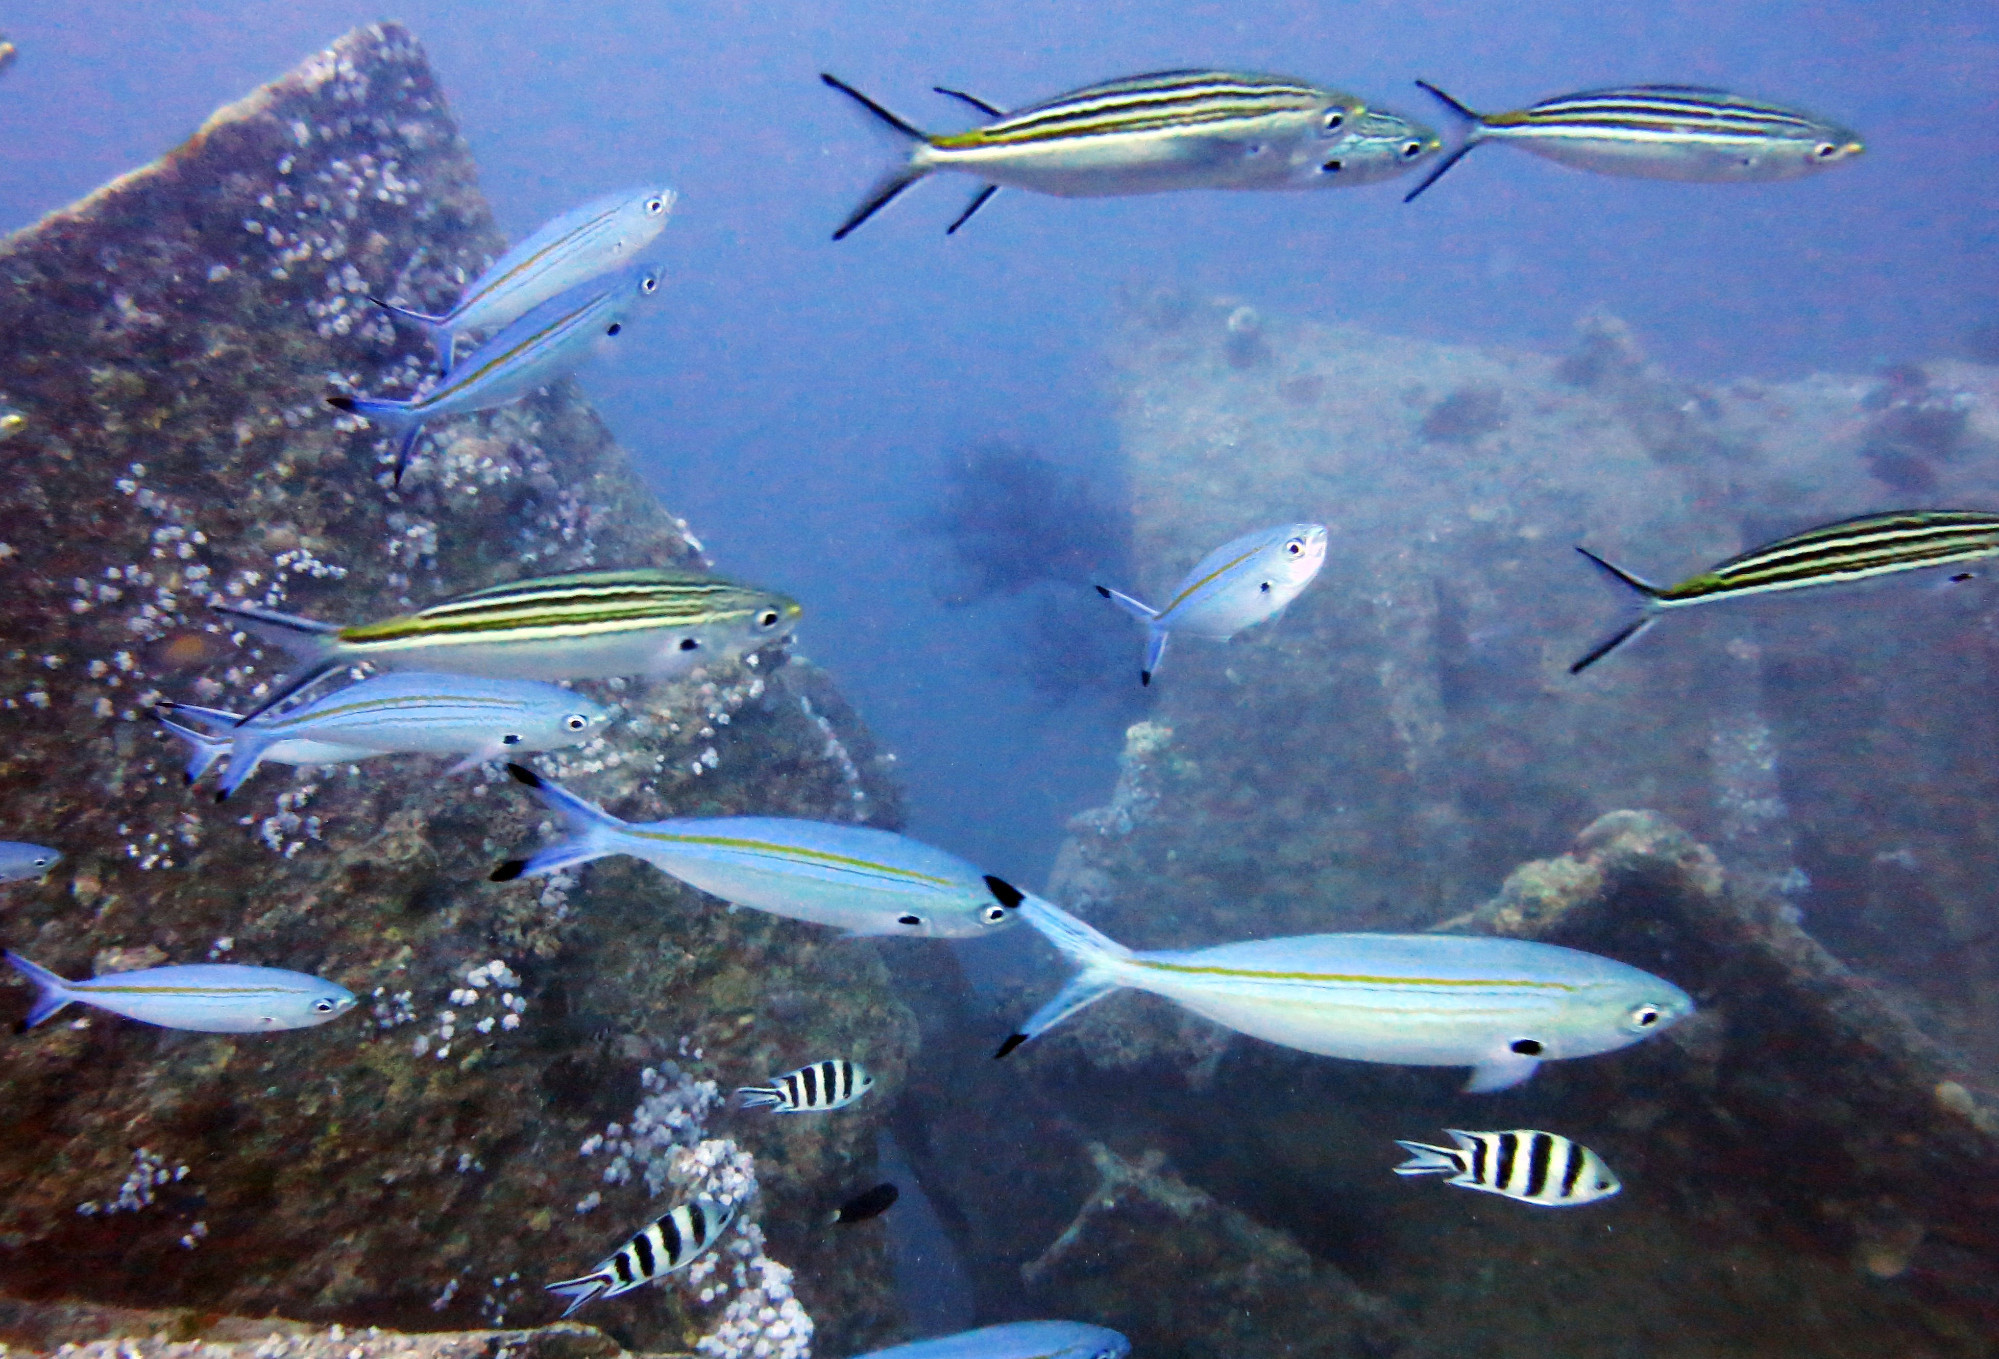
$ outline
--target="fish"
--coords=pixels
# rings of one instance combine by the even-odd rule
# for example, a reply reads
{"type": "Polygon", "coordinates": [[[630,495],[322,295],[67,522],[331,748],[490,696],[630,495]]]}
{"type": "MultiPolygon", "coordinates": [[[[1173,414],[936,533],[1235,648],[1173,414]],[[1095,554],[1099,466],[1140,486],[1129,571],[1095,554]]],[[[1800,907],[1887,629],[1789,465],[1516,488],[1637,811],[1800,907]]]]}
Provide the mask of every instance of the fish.
{"type": "Polygon", "coordinates": [[[679,880],[737,906],[845,929],[851,934],[936,938],[973,937],[1010,925],[1023,893],[954,855],[893,832],[858,825],[772,817],[697,818],[638,823],[622,821],[517,763],[507,771],[564,821],[571,837],[526,859],[506,861],[490,875],[496,883],[545,874],[616,854],[640,858],[679,880]]]}
{"type": "Polygon", "coordinates": [[[1356,117],[1349,136],[1320,167],[1334,185],[1348,187],[1365,186],[1403,175],[1442,150],[1442,140],[1436,131],[1420,123],[1391,112],[1370,108],[1356,117]]]}
{"type": "Polygon", "coordinates": [[[771,1078],[769,1087],[741,1087],[736,1092],[742,1108],[773,1108],[780,1113],[825,1112],[847,1107],[857,1101],[874,1086],[874,1078],[859,1064],[843,1059],[828,1059],[771,1078]]]}
{"type": "Polygon", "coordinates": [[[64,857],[57,851],[41,845],[24,842],[0,841],[0,884],[40,878],[64,857]]]}
{"type": "Polygon", "coordinates": [[[1863,154],[1865,144],[1855,132],[1804,111],[1711,88],[1674,85],[1640,85],[1600,89],[1548,99],[1520,110],[1490,115],[1478,113],[1430,83],[1415,82],[1467,123],[1466,137],[1403,200],[1412,202],[1471,150],[1486,141],[1503,141],[1571,167],[1617,176],[1696,182],[1764,182],[1791,179],[1824,170],[1863,154]]]}
{"type": "Polygon", "coordinates": [[[216,1033],[251,1033],[311,1027],[330,1022],[354,1007],[357,997],[337,983],[294,971],[236,964],[177,965],[109,974],[85,981],[70,981],[8,949],[4,959],[39,990],[24,1023],[36,1027],[72,1002],[84,1003],[147,1024],[179,1030],[216,1033]]]}
{"type": "Polygon", "coordinates": [[[854,1196],[828,1216],[829,1224],[849,1224],[876,1218],[889,1210],[899,1198],[899,1189],[892,1183],[884,1182],[854,1196]]]}
{"type": "Polygon", "coordinates": [[[681,1204],[648,1225],[582,1277],[548,1283],[544,1289],[570,1300],[562,1316],[566,1318],[593,1299],[615,1297],[688,1266],[715,1245],[735,1217],[736,1207],[704,1198],[681,1204]]]}
{"type": "Polygon", "coordinates": [[[401,435],[393,466],[393,482],[399,485],[417,441],[427,421],[486,410],[510,403],[560,377],[587,357],[593,343],[621,332],[624,312],[635,302],[655,293],[660,277],[651,271],[629,271],[575,286],[519,316],[412,398],[396,399],[340,394],[327,395],[324,403],[340,412],[359,415],[392,434],[401,435]]]}
{"type": "Polygon", "coordinates": [[[1130,1342],[1120,1332],[1080,1322],[1039,1320],[1006,1323],[973,1329],[948,1336],[896,1345],[861,1355],[855,1359],[1123,1359],[1130,1354],[1130,1342]]]}
{"type": "Polygon", "coordinates": [[[610,721],[612,712],[586,697],[549,683],[421,672],[394,672],[370,677],[284,711],[245,722],[234,713],[170,702],[159,705],[158,718],[193,748],[186,779],[191,784],[218,759],[228,759],[215,800],[224,801],[266,759],[293,764],[341,763],[388,754],[452,754],[464,757],[447,772],[458,773],[508,753],[549,750],[583,744],[610,721]]]}
{"type": "Polygon", "coordinates": [[[1445,1130],[1457,1145],[1450,1149],[1398,1139],[1397,1144],[1413,1158],[1392,1168],[1397,1175],[1450,1174],[1447,1184],[1492,1193],[1524,1203],[1544,1207],[1578,1206],[1610,1197],[1622,1189],[1619,1180],[1594,1152],[1564,1137],[1547,1132],[1523,1129],[1499,1132],[1468,1132],[1449,1128],[1445,1130]]]}
{"type": "Polygon", "coordinates": [[[1663,614],[1674,609],[1786,591],[1855,583],[1930,568],[1963,564],[1999,556],[1999,512],[1947,510],[1901,510],[1850,518],[1807,530],[1749,550],[1669,587],[1650,584],[1578,545],[1577,551],[1608,575],[1643,599],[1637,615],[1570,666],[1570,674],[1578,674],[1648,629],[1663,614]]]}
{"type": "Polygon", "coordinates": [[[1102,585],[1095,586],[1100,594],[1148,625],[1148,642],[1141,674],[1141,685],[1149,685],[1163,658],[1170,634],[1178,632],[1222,641],[1288,607],[1318,573],[1324,562],[1328,539],[1323,525],[1303,523],[1265,529],[1239,537],[1208,554],[1184,577],[1165,606],[1156,610],[1131,596],[1102,585]]]}
{"type": "Polygon", "coordinates": [[[551,220],[500,257],[466,288],[453,306],[441,315],[426,314],[373,297],[369,300],[397,318],[424,328],[436,343],[440,372],[449,372],[454,363],[456,338],[465,333],[502,327],[563,292],[628,267],[658,238],[667,224],[677,197],[673,190],[656,184],[603,195],[551,220]]]}
{"type": "Polygon", "coordinates": [[[353,665],[550,681],[638,675],[664,679],[780,640],[793,630],[802,612],[800,604],[781,594],[680,567],[577,572],[510,582],[454,596],[417,612],[344,627],[244,605],[218,604],[213,607],[262,640],[284,647],[307,661],[306,669],[265,698],[243,721],[251,720],[320,680],[353,665]]]}
{"type": "MultiPolygon", "coordinates": [[[[17,407],[4,401],[0,401],[0,442],[11,437],[25,427],[27,420],[26,414],[17,407]]],[[[0,68],[4,68],[4,61],[0,61],[0,68]]]]}
{"type": "Polygon", "coordinates": [[[1004,185],[1062,197],[1120,196],[1194,189],[1285,189],[1318,187],[1342,182],[1324,163],[1332,149],[1343,144],[1366,105],[1354,96],[1281,76],[1209,70],[1175,70],[1094,84],[1009,113],[959,90],[937,89],[992,119],[965,132],[934,135],[924,132],[833,75],[822,73],[822,83],[852,99],[894,138],[907,157],[883,176],[832,236],[840,241],[912,184],[937,171],[961,171],[983,182],[968,205],[946,230],[954,234],[1004,185]]]}
{"type": "Polygon", "coordinates": [[[0,73],[4,73],[13,63],[17,58],[18,50],[15,44],[0,35],[0,73]]]}
{"type": "Polygon", "coordinates": [[[1120,987],[1152,992],[1240,1033],[1317,1055],[1399,1065],[1471,1067],[1470,1093],[1507,1089],[1529,1079],[1541,1063],[1614,1051],[1663,1031],[1695,1009],[1691,997],[1671,983],[1622,962],[1554,945],[1482,935],[1335,933],[1245,941],[1192,950],[1133,952],[1041,897],[1028,896],[1018,913],[1081,969],[1070,983],[1007,1038],[995,1055],[1000,1057],[1120,987]]]}

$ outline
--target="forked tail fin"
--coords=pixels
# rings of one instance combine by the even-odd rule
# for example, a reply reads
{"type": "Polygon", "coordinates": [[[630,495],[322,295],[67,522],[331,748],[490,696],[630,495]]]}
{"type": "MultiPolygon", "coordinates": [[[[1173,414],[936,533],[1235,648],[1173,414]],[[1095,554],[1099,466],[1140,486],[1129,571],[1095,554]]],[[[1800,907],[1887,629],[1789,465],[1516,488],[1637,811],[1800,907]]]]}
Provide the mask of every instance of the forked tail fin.
{"type": "MultiPolygon", "coordinates": [[[[931,167],[918,161],[913,152],[929,142],[928,135],[837,77],[821,72],[823,84],[846,95],[872,116],[872,125],[891,134],[899,148],[909,153],[903,164],[891,168],[871,187],[861,203],[832,235],[836,241],[844,238],[908,187],[930,173],[931,167]]],[[[971,214],[967,210],[952,229],[971,214]]],[[[984,201],[983,196],[973,204],[973,211],[984,201]]]]}
{"type": "Polygon", "coordinates": [[[161,703],[154,711],[155,718],[189,747],[189,757],[183,780],[190,785],[198,781],[217,761],[231,754],[233,739],[224,733],[237,722],[236,714],[172,703],[161,703]]]}
{"type": "Polygon", "coordinates": [[[783,1104],[783,1094],[774,1087],[741,1087],[735,1093],[741,1109],[774,1107],[783,1104]]]}
{"type": "Polygon", "coordinates": [[[566,1318],[611,1286],[612,1278],[608,1273],[599,1273],[573,1279],[555,1282],[545,1285],[546,1290],[568,1299],[569,1303],[562,1316],[566,1318]]]}
{"type": "Polygon", "coordinates": [[[1579,545],[1577,551],[1610,577],[1642,597],[1648,606],[1634,618],[1600,642],[1569,667],[1571,675],[1578,674],[1621,646],[1634,639],[1655,621],[1657,616],[1654,607],[1663,594],[1659,588],[1625,571],[1579,545]]]}
{"type": "Polygon", "coordinates": [[[1484,117],[1440,89],[1422,80],[1416,80],[1416,84],[1435,97],[1467,124],[1464,140],[1440,161],[1426,177],[1404,197],[1404,203],[1411,202],[1424,192],[1471,150],[1482,141],[1486,124],[1484,117]]]}
{"type": "Polygon", "coordinates": [[[1397,1145],[1411,1154],[1411,1159],[1392,1168],[1397,1175],[1446,1174],[1461,1174],[1465,1167],[1459,1152],[1416,1142],[1397,1140],[1397,1145]]]}
{"type": "Polygon", "coordinates": [[[512,778],[530,789],[542,804],[563,817],[572,837],[524,859],[506,861],[492,872],[490,881],[501,882],[542,875],[619,852],[608,840],[607,833],[622,829],[626,823],[519,764],[508,764],[507,769],[512,778]]]}
{"type": "Polygon", "coordinates": [[[1035,1012],[1006,1039],[994,1056],[999,1058],[1123,985],[1110,972],[1108,966],[1131,956],[1131,951],[1082,921],[1043,899],[1028,895],[1019,908],[1026,921],[1082,970],[1061,992],[1035,1012]]]}
{"type": "Polygon", "coordinates": [[[411,401],[334,394],[325,398],[326,405],[340,411],[361,416],[391,435],[401,434],[393,465],[393,483],[399,485],[423,429],[424,417],[417,413],[411,401]]]}
{"type": "Polygon", "coordinates": [[[248,632],[266,642],[275,643],[309,663],[302,671],[264,698],[256,707],[234,720],[238,727],[275,707],[347,664],[337,643],[338,626],[245,605],[217,604],[215,610],[235,620],[248,632]]]}
{"type": "Polygon", "coordinates": [[[25,1025],[31,1028],[46,1020],[75,999],[65,979],[8,949],[4,954],[5,961],[37,988],[37,997],[25,1018],[25,1025]]]}

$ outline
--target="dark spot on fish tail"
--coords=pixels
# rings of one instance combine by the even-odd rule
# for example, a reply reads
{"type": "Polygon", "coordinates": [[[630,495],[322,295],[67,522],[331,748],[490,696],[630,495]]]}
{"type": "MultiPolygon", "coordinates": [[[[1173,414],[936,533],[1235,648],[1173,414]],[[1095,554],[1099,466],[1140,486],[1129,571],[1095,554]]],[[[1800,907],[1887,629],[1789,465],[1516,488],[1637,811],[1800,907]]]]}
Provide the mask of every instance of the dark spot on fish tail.
{"type": "Polygon", "coordinates": [[[489,882],[509,882],[521,877],[527,866],[528,860],[517,859],[504,862],[493,870],[489,876],[489,882]]]}
{"type": "Polygon", "coordinates": [[[1510,1043],[1510,1051],[1519,1055],[1537,1057],[1543,1052],[1543,1046],[1540,1041],[1529,1038],[1523,1038],[1510,1043]]]}
{"type": "Polygon", "coordinates": [[[649,1277],[655,1272],[654,1256],[651,1243],[647,1232],[640,1232],[631,1243],[642,1273],[649,1277]]]}
{"type": "Polygon", "coordinates": [[[1008,1036],[994,1054],[994,1060],[1003,1059],[1018,1047],[1028,1041],[1028,1036],[1021,1033],[1015,1033],[1008,1036]]]}
{"type": "Polygon", "coordinates": [[[543,787],[543,780],[535,771],[515,763],[507,763],[506,768],[508,773],[516,781],[528,787],[538,789],[543,787]]]}
{"type": "Polygon", "coordinates": [[[1151,671],[1141,671],[1141,682],[1142,686],[1149,686],[1151,681],[1151,671]]]}
{"type": "Polygon", "coordinates": [[[1535,1133],[1530,1139],[1528,1181],[1525,1191],[1529,1197],[1538,1197],[1546,1186],[1547,1182],[1554,1139],[1548,1133],[1535,1133]]]}
{"type": "Polygon", "coordinates": [[[679,650],[685,652],[697,650],[701,644],[697,639],[689,637],[690,638],[683,638],[679,644],[679,650]]]}
{"type": "Polygon", "coordinates": [[[355,400],[351,396],[341,395],[330,395],[324,399],[326,405],[337,410],[350,413],[355,409],[355,400]]]}
{"type": "Polygon", "coordinates": [[[1018,907],[1024,899],[1024,894],[1010,884],[1001,879],[991,875],[985,875],[983,880],[995,898],[1004,908],[1011,909],[1018,907]]]}
{"type": "Polygon", "coordinates": [[[1094,587],[1102,597],[1107,599],[1111,598],[1112,594],[1111,590],[1100,585],[1094,587]]]}
{"type": "Polygon", "coordinates": [[[226,801],[229,796],[229,791],[222,789],[218,789],[213,796],[213,801],[218,804],[226,801]]]}

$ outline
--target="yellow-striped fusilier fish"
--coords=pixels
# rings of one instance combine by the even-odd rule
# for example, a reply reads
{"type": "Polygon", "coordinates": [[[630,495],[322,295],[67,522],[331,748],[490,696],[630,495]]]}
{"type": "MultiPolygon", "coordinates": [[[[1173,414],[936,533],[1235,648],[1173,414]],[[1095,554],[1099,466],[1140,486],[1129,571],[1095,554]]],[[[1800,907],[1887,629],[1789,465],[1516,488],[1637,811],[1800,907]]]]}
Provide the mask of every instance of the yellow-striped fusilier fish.
{"type": "Polygon", "coordinates": [[[1004,1042],[997,1057],[1115,990],[1126,987],[1158,994],[1235,1031],[1314,1054],[1387,1064],[1472,1067],[1469,1092],[1500,1090],[1525,1082],[1542,1063],[1617,1050],[1659,1032],[1694,1010],[1693,1001],[1679,987],[1634,967],[1585,952],[1525,940],[1434,934],[1321,934],[1241,942],[1194,950],[1138,952],[1126,948],[1046,901],[1028,896],[1018,912],[1082,971],[1004,1042]]]}
{"type": "Polygon", "coordinates": [[[453,366],[456,338],[461,334],[503,326],[561,293],[632,265],[664,230],[677,196],[664,186],[647,186],[601,196],[550,221],[503,255],[470,284],[454,305],[442,315],[429,315],[371,297],[378,306],[429,331],[436,345],[441,372],[453,366]]]}
{"type": "Polygon", "coordinates": [[[1569,166],[1608,175],[1697,182],[1760,182],[1790,179],[1826,169],[1862,154],[1865,145],[1853,131],[1803,111],[1710,88],[1666,85],[1643,85],[1602,89],[1549,99],[1520,110],[1490,115],[1477,113],[1433,85],[1416,82],[1468,122],[1465,138],[1404,200],[1412,201],[1477,145],[1500,140],[1569,166]]]}
{"type": "Polygon", "coordinates": [[[545,1289],[569,1300],[564,1318],[595,1298],[614,1297],[686,1267],[715,1245],[732,1220],[737,1209],[706,1198],[679,1205],[646,1227],[583,1277],[550,1283],[545,1289]]]}
{"type": "Polygon", "coordinates": [[[873,185],[863,202],[833,234],[840,240],[912,184],[936,171],[960,171],[984,183],[946,232],[956,232],[1002,185],[1065,197],[1121,196],[1193,189],[1295,189],[1323,187],[1343,181],[1326,163],[1349,136],[1365,105],[1353,96],[1276,75],[1180,69],[1095,84],[1010,113],[959,91],[938,90],[972,106],[993,120],[966,132],[934,135],[922,131],[832,75],[822,73],[822,82],[852,98],[907,148],[907,159],[873,185]]]}
{"type": "Polygon", "coordinates": [[[394,462],[394,480],[399,483],[424,424],[431,419],[478,412],[512,402],[559,377],[586,358],[594,342],[620,333],[628,306],[658,290],[658,276],[650,272],[630,271],[576,286],[530,310],[497,333],[417,395],[406,400],[337,394],[325,398],[327,406],[363,417],[389,431],[403,433],[394,462]]]}
{"type": "Polygon", "coordinates": [[[1397,1144],[1413,1158],[1392,1168],[1398,1176],[1448,1174],[1450,1185],[1492,1193],[1537,1207],[1578,1206],[1610,1197],[1622,1188],[1617,1178],[1595,1153],[1559,1135],[1526,1129],[1497,1132],[1468,1132],[1447,1128],[1455,1149],[1399,1140],[1397,1144]]]}
{"type": "Polygon", "coordinates": [[[1099,584],[1098,592],[1147,625],[1149,637],[1140,682],[1148,686],[1163,657],[1170,634],[1177,632],[1221,641],[1280,612],[1301,593],[1323,566],[1327,544],[1326,528],[1316,524],[1288,524],[1247,534],[1214,550],[1200,561],[1180,583],[1166,605],[1156,610],[1127,595],[1099,584]]]}
{"type": "Polygon", "coordinates": [[[1125,1359],[1130,1354],[1131,1344],[1123,1334],[1100,1326],[1072,1321],[1037,1320],[1003,1323],[927,1340],[909,1342],[870,1352],[855,1359],[1125,1359]]]}
{"type": "Polygon", "coordinates": [[[778,641],[794,629],[802,608],[786,596],[690,569],[646,568],[581,572],[523,580],[469,592],[410,614],[344,627],[243,605],[214,606],[260,639],[282,645],[310,664],[246,716],[246,722],[326,675],[365,662],[381,668],[544,680],[584,679],[634,675],[668,677],[778,641]]]}
{"type": "Polygon", "coordinates": [[[736,905],[867,935],[945,938],[982,935],[1011,924],[1022,893],[954,855],[895,833],[864,826],[770,817],[677,819],[646,823],[625,822],[521,766],[509,765],[509,772],[565,821],[570,838],[529,858],[503,863],[491,876],[495,882],[548,873],[612,855],[633,856],[694,887],[736,905]]]}
{"type": "Polygon", "coordinates": [[[1656,587],[1581,547],[1576,550],[1610,576],[1644,598],[1638,615],[1570,666],[1575,675],[1640,634],[1668,610],[1778,592],[1855,583],[1919,570],[1965,564],[1999,555],[1999,514],[1989,512],[1908,510],[1856,517],[1812,529],[1749,550],[1670,587],[1656,587]]]}
{"type": "Polygon", "coordinates": [[[345,988],[320,978],[287,970],[232,964],[179,965],[108,974],[82,982],[67,980],[9,950],[4,959],[39,990],[25,1021],[32,1028],[72,1002],[80,1002],[151,1025],[190,1031],[224,1033],[251,1033],[317,1026],[351,1010],[357,998],[345,988]]]}

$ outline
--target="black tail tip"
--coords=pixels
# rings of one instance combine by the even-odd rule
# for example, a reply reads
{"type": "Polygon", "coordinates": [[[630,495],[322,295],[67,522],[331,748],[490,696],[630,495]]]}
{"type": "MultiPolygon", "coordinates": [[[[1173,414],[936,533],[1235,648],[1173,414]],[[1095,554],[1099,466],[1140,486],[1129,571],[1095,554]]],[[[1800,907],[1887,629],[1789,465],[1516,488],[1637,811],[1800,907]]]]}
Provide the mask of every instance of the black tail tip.
{"type": "Polygon", "coordinates": [[[999,1060],[1004,1058],[1028,1040],[1028,1036],[1021,1033],[1010,1034],[994,1054],[994,1060],[999,1060]]]}
{"type": "Polygon", "coordinates": [[[1024,899],[1024,894],[1010,884],[993,875],[985,875],[983,880],[1001,906],[1006,909],[1013,909],[1019,906],[1024,899]]]}
{"type": "Polygon", "coordinates": [[[226,801],[229,796],[229,791],[218,789],[213,795],[213,800],[216,804],[220,804],[226,801]]]}
{"type": "Polygon", "coordinates": [[[1110,589],[1097,584],[1094,588],[1102,597],[1108,599],[1112,597],[1112,593],[1110,589]]]}
{"type": "Polygon", "coordinates": [[[337,394],[328,396],[324,399],[326,405],[334,409],[350,413],[355,410],[355,399],[350,396],[337,394]]]}
{"type": "Polygon", "coordinates": [[[503,863],[494,869],[489,876],[489,882],[507,882],[515,880],[522,876],[527,866],[527,860],[511,860],[503,863]]]}
{"type": "Polygon", "coordinates": [[[528,787],[538,789],[544,786],[544,780],[533,770],[515,763],[508,763],[506,767],[508,774],[517,782],[528,787]]]}
{"type": "Polygon", "coordinates": [[[1149,671],[1141,671],[1141,684],[1145,687],[1149,687],[1153,673],[1149,671]]]}

